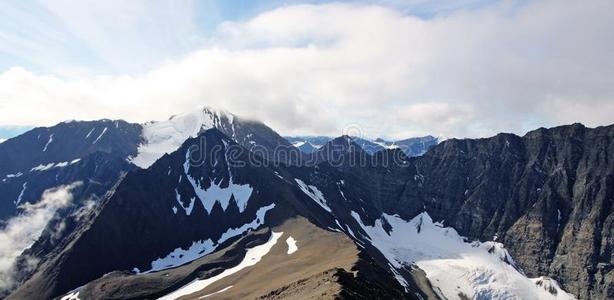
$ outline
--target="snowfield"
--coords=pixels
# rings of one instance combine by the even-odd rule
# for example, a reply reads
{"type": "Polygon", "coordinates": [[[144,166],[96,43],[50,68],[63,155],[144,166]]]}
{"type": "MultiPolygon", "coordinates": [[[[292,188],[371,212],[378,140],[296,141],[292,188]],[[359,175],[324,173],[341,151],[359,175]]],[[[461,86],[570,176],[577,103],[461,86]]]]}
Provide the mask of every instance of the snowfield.
{"type": "MultiPolygon", "coordinates": [[[[142,273],[146,273],[163,270],[180,266],[190,262],[213,252],[221,244],[231,238],[244,234],[250,230],[254,230],[264,223],[264,218],[267,212],[275,207],[275,203],[261,208],[256,213],[256,218],[251,222],[243,225],[237,228],[231,228],[224,232],[220,238],[220,239],[215,242],[210,239],[193,242],[191,246],[187,249],[177,248],[167,255],[156,260],[151,263],[151,267],[152,268],[142,273]]],[[[140,273],[138,269],[134,268],[136,273],[140,273]]]]}
{"type": "Polygon", "coordinates": [[[515,262],[500,242],[475,242],[469,243],[453,229],[433,220],[425,211],[408,222],[399,217],[385,214],[371,226],[365,225],[357,213],[352,211],[352,215],[367,234],[367,238],[387,259],[401,284],[406,285],[405,281],[395,269],[414,264],[425,272],[436,293],[448,299],[462,299],[461,295],[470,299],[516,299],[520,300],[541,299],[575,299],[575,297],[563,291],[553,279],[540,277],[535,279],[527,278],[516,266],[515,262]],[[392,229],[388,234],[384,228],[384,222],[390,224],[392,229]]]}
{"type": "MultiPolygon", "coordinates": [[[[230,200],[233,195],[240,212],[243,212],[246,208],[250,197],[254,189],[248,184],[236,184],[233,179],[231,167],[228,167],[229,182],[227,187],[222,187],[222,182],[216,182],[212,179],[208,188],[203,188],[198,181],[189,174],[190,166],[189,149],[186,153],[186,159],[183,166],[185,175],[197,196],[200,200],[208,214],[210,213],[215,203],[219,202],[224,212],[228,207],[230,200]]],[[[181,203],[179,193],[177,193],[177,201],[181,203]]],[[[229,162],[227,158],[225,162],[229,162]]]]}
{"type": "Polygon", "coordinates": [[[261,245],[248,249],[242,261],[236,266],[225,270],[221,273],[213,277],[201,280],[195,280],[175,291],[163,297],[159,298],[161,300],[170,300],[174,299],[197,292],[205,288],[215,282],[238,272],[248,267],[256,265],[272,248],[283,234],[283,232],[272,232],[271,236],[267,242],[261,245]]]}
{"type": "Polygon", "coordinates": [[[207,108],[203,108],[195,111],[174,116],[165,121],[155,122],[151,122],[143,124],[143,138],[144,142],[139,146],[137,155],[128,160],[141,168],[147,168],[166,153],[170,153],[178,149],[188,138],[197,137],[199,133],[203,130],[209,129],[219,125],[220,119],[222,115],[229,119],[232,127],[233,125],[234,116],[228,113],[207,108]]]}
{"type": "Polygon", "coordinates": [[[287,254],[289,255],[292,254],[298,250],[298,248],[296,244],[296,240],[291,236],[287,239],[286,238],[286,242],[288,246],[287,254]]]}

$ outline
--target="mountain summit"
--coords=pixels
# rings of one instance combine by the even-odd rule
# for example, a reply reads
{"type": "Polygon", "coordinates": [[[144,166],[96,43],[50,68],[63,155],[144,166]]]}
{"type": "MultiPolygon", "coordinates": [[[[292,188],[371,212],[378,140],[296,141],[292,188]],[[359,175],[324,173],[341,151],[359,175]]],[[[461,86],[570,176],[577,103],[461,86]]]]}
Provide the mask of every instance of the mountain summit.
{"type": "MultiPolygon", "coordinates": [[[[14,170],[31,168],[6,180],[2,185],[19,189],[20,180],[27,180],[22,189],[33,187],[77,180],[82,181],[84,191],[75,193],[75,205],[58,212],[37,241],[17,258],[16,285],[6,299],[140,299],[249,298],[272,299],[299,298],[472,299],[491,298],[520,299],[603,299],[612,297],[610,266],[612,198],[614,162],[609,154],[614,150],[614,126],[587,128],[579,124],[532,131],[521,137],[504,133],[488,139],[450,139],[433,146],[424,155],[412,157],[394,146],[370,154],[353,137],[343,136],[329,141],[313,153],[309,164],[279,161],[278,146],[296,148],[261,122],[245,121],[233,115],[205,109],[161,122],[129,126],[136,134],[125,136],[103,126],[107,122],[63,124],[47,129],[37,129],[4,143],[0,147],[18,147],[20,143],[36,143],[41,130],[59,138],[65,135],[97,133],[96,143],[120,144],[123,151],[105,147],[68,153],[63,159],[73,158],[75,162],[59,163],[35,150],[37,157],[11,162],[14,170]],[[102,186],[91,176],[109,172],[102,186]],[[93,206],[82,212],[92,195],[97,196],[93,206]],[[276,151],[259,151],[259,145],[276,151]],[[71,129],[61,135],[59,129],[71,129]]],[[[15,207],[13,195],[2,204],[15,207]]],[[[32,196],[21,199],[29,203],[32,196]]]]}

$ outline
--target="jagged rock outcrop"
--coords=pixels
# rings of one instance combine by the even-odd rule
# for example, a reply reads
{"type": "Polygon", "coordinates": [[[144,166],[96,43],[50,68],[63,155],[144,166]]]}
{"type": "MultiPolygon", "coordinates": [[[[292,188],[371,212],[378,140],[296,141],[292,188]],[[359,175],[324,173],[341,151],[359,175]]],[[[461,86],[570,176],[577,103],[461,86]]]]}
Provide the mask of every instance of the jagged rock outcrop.
{"type": "Polygon", "coordinates": [[[327,155],[339,163],[334,168],[341,173],[351,197],[365,202],[352,204],[370,207],[363,216],[371,216],[370,223],[382,212],[399,215],[407,220],[426,210],[435,220],[443,221],[471,240],[497,240],[503,242],[528,276],[548,275],[558,280],[564,288],[582,299],[606,299],[614,297],[613,263],[614,181],[614,126],[587,128],[580,123],[548,129],[540,128],[521,137],[513,134],[500,134],[491,138],[479,139],[450,139],[439,144],[420,157],[407,158],[395,149],[378,152],[373,156],[357,151],[348,151],[353,147],[339,147],[339,152],[327,155]]]}
{"type": "MultiPolygon", "coordinates": [[[[496,240],[503,243],[520,268],[530,277],[546,275],[558,281],[565,290],[583,299],[609,299],[614,297],[612,244],[614,240],[614,126],[590,128],[575,124],[548,129],[539,129],[522,136],[503,134],[484,139],[451,139],[438,144],[421,157],[408,157],[401,149],[388,149],[371,154],[363,150],[347,136],[335,139],[312,154],[313,162],[306,164],[267,164],[269,157],[250,151],[215,129],[202,133],[206,146],[228,149],[229,145],[241,150],[233,159],[247,164],[237,167],[230,163],[228,151],[203,153],[206,164],[194,164],[189,150],[202,144],[191,138],[176,151],[161,158],[149,168],[130,172],[106,199],[87,224],[81,225],[69,242],[47,254],[40,252],[42,264],[13,296],[33,295],[25,292],[29,288],[50,297],[59,295],[112,271],[151,268],[151,262],[178,247],[188,248],[194,241],[210,239],[218,241],[224,232],[253,220],[259,209],[275,204],[275,209],[263,220],[267,227],[279,226],[289,219],[299,216],[326,231],[344,234],[355,242],[364,261],[376,267],[370,274],[380,273],[386,278],[380,286],[390,286],[392,295],[400,291],[400,283],[405,285],[405,298],[434,296],[410,265],[392,266],[388,257],[371,244],[367,230],[377,223],[388,233],[393,227],[382,219],[383,213],[407,221],[425,212],[434,220],[453,228],[468,239],[485,241],[496,240]],[[220,190],[236,188],[235,194],[219,202],[220,190]],[[113,240],[115,248],[108,250],[101,246],[113,240]],[[240,197],[247,184],[250,197],[240,197]],[[78,267],[88,262],[88,270],[78,267]]],[[[345,290],[350,294],[363,280],[349,276],[346,271],[320,276],[326,269],[314,276],[337,282],[347,280],[345,290]]],[[[273,289],[272,297],[284,291],[273,289]]],[[[226,243],[237,242],[238,235],[226,243]]]]}
{"type": "Polygon", "coordinates": [[[418,190],[417,194],[409,191],[398,200],[410,209],[402,212],[414,214],[416,199],[422,203],[431,216],[453,226],[462,234],[470,238],[485,240],[497,239],[503,242],[528,276],[546,274],[558,280],[564,288],[582,299],[606,299],[614,297],[613,247],[614,191],[614,126],[587,128],[580,124],[546,129],[542,128],[528,133],[522,137],[503,133],[488,139],[468,140],[447,140],[422,156],[411,161],[416,167],[416,180],[408,179],[405,190],[418,190]]]}
{"type": "MultiPolygon", "coordinates": [[[[309,176],[314,168],[306,167],[276,167],[263,163],[265,159],[239,145],[216,129],[209,129],[196,138],[189,139],[176,151],[161,158],[149,168],[136,170],[128,174],[87,220],[76,229],[69,242],[48,252],[38,251],[37,245],[25,254],[34,254],[41,262],[32,274],[23,277],[24,282],[8,299],[53,298],[95,280],[112,271],[134,272],[157,271],[172,267],[177,267],[189,262],[187,252],[191,252],[198,257],[226,247],[251,231],[264,226],[274,229],[294,217],[305,218],[318,225],[320,230],[334,225],[334,219],[324,211],[300,190],[294,179],[309,176]]],[[[374,261],[371,256],[363,256],[369,269],[377,271],[381,280],[398,295],[404,295],[403,290],[384,264],[374,261]]],[[[152,289],[151,294],[161,293],[165,287],[161,286],[159,290],[152,289]]],[[[176,278],[184,284],[185,278],[176,278]]],[[[356,282],[348,280],[348,285],[356,282]]]]}

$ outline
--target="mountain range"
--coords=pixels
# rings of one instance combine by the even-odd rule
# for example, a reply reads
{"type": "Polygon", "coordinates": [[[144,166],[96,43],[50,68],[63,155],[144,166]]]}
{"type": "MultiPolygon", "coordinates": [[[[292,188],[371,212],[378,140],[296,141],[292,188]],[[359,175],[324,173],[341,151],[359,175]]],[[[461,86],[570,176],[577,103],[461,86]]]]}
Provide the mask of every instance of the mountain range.
{"type": "Polygon", "coordinates": [[[32,243],[21,249],[1,275],[3,297],[10,299],[478,299],[607,299],[614,297],[613,247],[614,239],[614,125],[590,129],[580,124],[537,129],[522,136],[502,133],[490,138],[441,140],[429,137],[390,142],[349,137],[283,137],[261,122],[245,119],[223,111],[205,108],[162,121],[139,124],[108,120],[63,123],[47,128],[36,128],[0,144],[0,219],[5,232],[19,216],[27,215],[58,186],[71,186],[71,203],[56,210],[32,243]]]}
{"type": "MultiPolygon", "coordinates": [[[[380,138],[372,139],[374,140],[357,137],[352,137],[353,141],[360,146],[365,151],[370,154],[388,149],[400,148],[406,155],[411,157],[415,156],[419,156],[423,154],[432,146],[437,144],[441,139],[429,135],[429,136],[411,138],[395,141],[391,141],[380,138]]],[[[287,136],[285,138],[301,151],[305,153],[313,153],[334,139],[334,137],[324,136],[287,136]]]]}

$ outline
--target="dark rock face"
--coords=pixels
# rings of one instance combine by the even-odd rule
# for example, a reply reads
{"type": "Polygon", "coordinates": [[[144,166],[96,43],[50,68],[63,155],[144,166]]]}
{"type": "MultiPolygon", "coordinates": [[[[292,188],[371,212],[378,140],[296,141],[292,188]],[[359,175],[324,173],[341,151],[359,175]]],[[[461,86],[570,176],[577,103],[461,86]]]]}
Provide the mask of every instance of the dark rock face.
{"type": "MultiPolygon", "coordinates": [[[[237,226],[253,219],[258,208],[275,203],[275,208],[263,221],[270,226],[295,215],[302,215],[320,227],[345,232],[362,246],[364,255],[381,267],[385,262],[378,250],[370,246],[350,212],[358,212],[363,223],[371,225],[382,213],[397,214],[407,221],[426,210],[434,220],[442,220],[470,239],[502,241],[528,276],[547,275],[556,279],[564,289],[583,299],[610,299],[614,297],[613,258],[612,253],[614,213],[614,126],[591,129],[576,124],[548,129],[538,129],[522,137],[504,133],[488,139],[447,140],[433,147],[421,157],[410,157],[400,149],[389,149],[369,154],[347,136],[335,139],[314,154],[315,163],[305,165],[283,164],[267,165],[268,157],[240,148],[231,161],[247,163],[242,166],[231,165],[227,151],[209,151],[213,148],[225,149],[236,144],[218,130],[208,130],[198,139],[190,139],[177,151],[163,157],[150,168],[129,173],[86,224],[81,225],[68,242],[48,253],[41,251],[43,263],[18,292],[17,296],[30,288],[46,298],[59,295],[114,270],[146,269],[148,263],[179,246],[188,247],[192,241],[219,237],[225,229],[237,226]],[[227,206],[216,203],[208,207],[200,201],[193,184],[203,187],[249,184],[254,190],[246,206],[240,206],[241,200],[233,197],[227,206]],[[326,197],[327,206],[323,206],[304,192],[305,185],[314,186],[326,197]],[[202,144],[208,151],[191,153],[202,144]],[[335,150],[332,155],[324,155],[328,149],[335,150]],[[185,165],[188,161],[206,163],[185,165]]],[[[410,270],[396,270],[409,282],[409,291],[417,291],[410,270]]],[[[377,271],[390,276],[386,267],[377,271]]]]}
{"type": "Polygon", "coordinates": [[[228,136],[234,141],[249,150],[259,154],[268,160],[273,161],[277,161],[285,163],[297,163],[300,152],[285,139],[265,124],[257,121],[253,121],[235,117],[236,121],[233,132],[221,130],[221,132],[228,136]],[[285,155],[294,151],[294,155],[285,155]]]}
{"type": "Polygon", "coordinates": [[[425,153],[432,147],[438,144],[438,138],[428,135],[430,136],[419,137],[406,139],[395,142],[395,143],[407,156],[411,157],[423,155],[425,153]]]}
{"type": "MultiPolygon", "coordinates": [[[[34,286],[47,282],[54,283],[47,291],[43,298],[53,297],[95,279],[112,270],[131,270],[136,267],[142,270],[148,270],[149,264],[161,256],[171,252],[178,246],[188,248],[193,241],[210,239],[217,240],[227,228],[236,228],[256,218],[256,210],[271,203],[270,198],[265,198],[256,193],[249,203],[244,212],[240,213],[233,197],[227,208],[223,208],[218,202],[207,212],[196,196],[187,175],[203,187],[214,182],[225,188],[229,185],[229,167],[226,162],[223,151],[213,151],[215,147],[224,150],[225,145],[221,142],[232,143],[217,130],[211,130],[209,134],[204,135],[208,149],[202,153],[218,156],[214,159],[220,163],[213,166],[207,163],[200,168],[189,165],[185,166],[189,146],[197,143],[199,139],[191,139],[182,148],[170,155],[166,155],[147,170],[138,170],[127,175],[117,187],[111,197],[105,200],[99,212],[87,226],[83,226],[71,245],[48,254],[50,264],[60,264],[60,266],[43,266],[42,280],[33,282],[34,286]],[[88,265],[87,272],[81,269],[83,265],[88,265]],[[107,246],[108,241],[113,241],[113,247],[107,246]],[[82,274],[77,278],[73,274],[82,274]]],[[[243,182],[244,172],[249,172],[248,168],[237,168],[233,178],[236,183],[243,182]]],[[[208,162],[213,158],[208,156],[203,159],[208,162]]]]}
{"type": "Polygon", "coordinates": [[[80,206],[83,201],[100,199],[117,182],[122,174],[136,168],[123,159],[103,152],[96,152],[59,167],[54,166],[44,170],[36,170],[27,172],[17,177],[5,178],[0,184],[0,194],[3,198],[0,204],[0,225],[8,218],[19,213],[21,209],[19,205],[27,202],[34,203],[40,200],[41,196],[45,190],[62,185],[66,185],[76,182],[81,182],[80,186],[76,187],[72,192],[74,199],[73,205],[80,206]]]}
{"type": "Polygon", "coordinates": [[[294,137],[286,136],[285,139],[294,145],[299,145],[304,143],[309,146],[304,147],[302,146],[296,146],[301,150],[306,153],[311,153],[321,147],[325,144],[329,142],[334,138],[326,136],[298,136],[294,137]]]}
{"type": "MultiPolygon", "coordinates": [[[[605,299],[614,297],[612,242],[614,213],[612,206],[614,196],[614,126],[591,129],[578,124],[548,129],[538,129],[521,137],[510,134],[502,134],[486,139],[447,140],[434,147],[421,157],[407,158],[398,149],[379,152],[372,156],[348,147],[320,165],[320,173],[333,174],[322,170],[326,163],[344,161],[334,165],[336,177],[344,180],[345,205],[345,209],[365,208],[361,215],[367,223],[372,223],[381,213],[396,214],[407,220],[426,210],[435,220],[444,220],[461,234],[472,239],[502,241],[528,276],[547,275],[557,279],[566,290],[583,299],[605,299]]],[[[325,187],[332,180],[324,179],[318,183],[325,187]]]]}
{"type": "MultiPolygon", "coordinates": [[[[238,144],[247,149],[258,154],[271,161],[277,161],[285,163],[296,163],[298,159],[296,156],[292,157],[287,154],[290,152],[296,152],[293,154],[301,153],[291,143],[265,124],[259,121],[251,120],[236,116],[226,112],[216,111],[206,107],[200,112],[210,118],[215,128],[238,144]]],[[[201,133],[205,131],[210,128],[202,128],[201,133]]]]}
{"type": "Polygon", "coordinates": [[[368,157],[368,152],[366,151],[349,136],[342,136],[332,140],[313,153],[305,163],[305,165],[317,165],[325,162],[334,166],[338,166],[353,163],[360,163],[360,158],[364,158],[368,157]]]}
{"type": "Polygon", "coordinates": [[[614,193],[614,126],[590,129],[578,124],[548,129],[540,129],[530,132],[523,137],[501,134],[489,139],[469,140],[449,140],[435,147],[424,156],[411,160],[416,168],[416,180],[408,180],[406,190],[417,188],[417,192],[399,197],[400,206],[410,208],[404,211],[414,215],[411,204],[420,201],[434,219],[445,220],[462,234],[474,239],[491,240],[496,237],[504,243],[529,276],[548,275],[558,280],[564,288],[582,299],[605,299],[614,297],[612,242],[612,229],[614,193]]]}
{"type": "MultiPolygon", "coordinates": [[[[33,297],[52,298],[94,280],[114,270],[148,270],[152,262],[179,247],[186,249],[195,241],[211,239],[216,242],[229,228],[237,228],[254,220],[258,210],[268,206],[273,207],[264,217],[258,219],[258,225],[274,226],[293,216],[302,215],[323,228],[336,226],[333,216],[325,212],[299,189],[293,178],[334,179],[338,174],[333,167],[279,167],[267,165],[267,160],[240,146],[216,129],[206,130],[199,138],[190,139],[177,151],[160,159],[149,168],[133,171],[125,177],[87,222],[80,225],[68,242],[50,252],[38,251],[36,245],[28,254],[37,253],[42,262],[34,273],[24,277],[24,284],[9,297],[29,299],[33,297]],[[222,194],[204,196],[196,190],[211,190],[213,184],[222,189],[238,185],[249,185],[252,191],[247,202],[235,192],[227,203],[215,200],[222,194]],[[109,247],[110,240],[114,246],[109,247]]],[[[402,294],[402,289],[386,268],[371,259],[371,255],[365,257],[370,270],[377,270],[382,283],[386,281],[391,293],[402,294]]],[[[327,185],[336,192],[325,190],[326,194],[339,195],[335,185],[327,185]]],[[[335,210],[343,203],[332,200],[335,210]]],[[[224,243],[235,241],[233,237],[224,243]]]]}
{"type": "Polygon", "coordinates": [[[137,147],[141,140],[141,125],[133,124],[118,120],[101,120],[99,121],[76,121],[61,123],[55,126],[36,128],[0,144],[0,176],[27,171],[39,165],[69,161],[80,158],[95,152],[105,152],[117,157],[127,157],[136,154],[137,147]]]}
{"type": "Polygon", "coordinates": [[[19,136],[0,144],[0,224],[20,211],[18,205],[26,202],[33,203],[38,202],[44,190],[54,187],[80,181],[84,184],[72,192],[78,203],[93,197],[98,198],[104,195],[117,181],[121,173],[135,168],[124,160],[136,152],[140,139],[140,125],[132,124],[122,121],[101,120],[88,122],[66,122],[47,128],[36,128],[19,136]]]}
{"type": "MultiPolygon", "coordinates": [[[[143,126],[119,120],[101,120],[97,121],[74,121],[61,123],[52,127],[36,128],[0,144],[0,225],[8,218],[19,212],[17,202],[28,202],[33,203],[39,200],[44,190],[53,187],[78,181],[100,183],[97,187],[81,188],[95,193],[76,194],[74,198],[80,201],[91,196],[101,197],[119,178],[118,174],[122,171],[132,170],[136,167],[124,162],[136,155],[139,147],[143,142],[143,126]],[[75,169],[84,162],[72,163],[77,160],[84,159],[91,155],[105,156],[98,166],[90,164],[88,168],[75,169]],[[103,173],[109,175],[116,174],[112,177],[102,176],[103,173]]],[[[208,114],[216,128],[247,149],[263,154],[265,158],[286,163],[299,161],[296,154],[300,152],[274,131],[263,123],[203,109],[203,114],[208,114]],[[291,157],[288,153],[296,155],[291,157]]]]}

